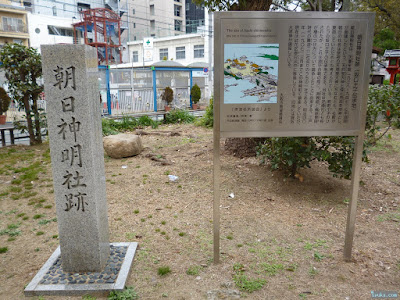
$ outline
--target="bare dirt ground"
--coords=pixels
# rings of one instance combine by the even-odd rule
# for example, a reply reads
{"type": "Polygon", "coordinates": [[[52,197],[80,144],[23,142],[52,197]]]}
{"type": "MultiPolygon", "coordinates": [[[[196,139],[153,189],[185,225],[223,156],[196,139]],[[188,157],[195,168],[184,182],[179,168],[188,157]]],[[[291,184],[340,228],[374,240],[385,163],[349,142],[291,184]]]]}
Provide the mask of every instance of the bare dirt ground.
{"type": "MultiPolygon", "coordinates": [[[[221,194],[221,264],[213,265],[212,205],[213,201],[213,158],[212,131],[190,125],[161,126],[157,131],[177,131],[181,136],[143,135],[144,152],[139,156],[118,160],[105,157],[110,234],[111,242],[136,241],[140,244],[126,286],[134,286],[141,299],[232,299],[240,291],[241,298],[254,299],[371,299],[371,291],[382,290],[400,292],[400,237],[399,232],[400,206],[400,131],[391,131],[392,139],[380,143],[370,155],[371,164],[363,164],[352,262],[345,262],[343,258],[344,237],[351,181],[333,178],[324,165],[315,162],[312,168],[302,171],[304,182],[287,178],[280,172],[272,172],[255,158],[241,159],[222,154],[221,194]],[[158,275],[158,268],[168,266],[172,272],[164,276],[158,275]],[[170,183],[168,175],[178,175],[178,181],[170,183]],[[258,291],[248,292],[258,284],[265,284],[258,291]],[[170,161],[171,165],[162,165],[163,157],[170,161]],[[235,281],[248,291],[240,290],[235,281]]],[[[0,299],[24,299],[23,290],[58,246],[57,227],[53,195],[50,164],[47,144],[36,147],[19,146],[0,149],[0,162],[2,170],[0,176],[0,248],[7,247],[7,252],[0,254],[0,299]],[[42,169],[31,185],[26,170],[20,169],[31,165],[38,160],[42,169]]],[[[41,299],[81,299],[81,297],[54,297],[46,296],[41,299]]]]}

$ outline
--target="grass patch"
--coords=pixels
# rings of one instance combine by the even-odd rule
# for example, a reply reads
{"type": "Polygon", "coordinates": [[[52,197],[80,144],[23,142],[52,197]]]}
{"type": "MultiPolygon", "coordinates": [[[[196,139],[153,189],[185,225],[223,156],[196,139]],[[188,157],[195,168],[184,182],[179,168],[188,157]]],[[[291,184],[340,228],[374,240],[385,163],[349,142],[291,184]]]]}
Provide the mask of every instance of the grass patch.
{"type": "Polygon", "coordinates": [[[43,231],[39,231],[35,234],[38,236],[44,235],[44,232],[43,231]]]}
{"type": "Polygon", "coordinates": [[[195,276],[199,275],[201,268],[202,267],[198,266],[192,265],[194,266],[190,266],[186,272],[186,274],[190,275],[195,276]]]}
{"type": "Polygon", "coordinates": [[[33,216],[33,219],[37,220],[35,219],[39,219],[45,216],[41,214],[37,214],[33,216]]]}
{"type": "Polygon", "coordinates": [[[18,193],[22,191],[22,188],[20,187],[15,186],[11,186],[10,188],[10,192],[14,193],[18,193]]]}
{"type": "Polygon", "coordinates": [[[269,276],[273,276],[277,274],[280,271],[284,269],[284,265],[282,264],[275,264],[261,263],[260,266],[261,271],[269,276]]]}
{"type": "Polygon", "coordinates": [[[106,298],[109,300],[135,300],[140,298],[134,289],[134,287],[124,287],[126,288],[122,291],[111,291],[108,297],[106,298]]]}
{"type": "Polygon", "coordinates": [[[234,281],[236,286],[241,290],[250,293],[259,290],[266,284],[266,280],[264,279],[257,278],[253,279],[250,278],[244,274],[235,274],[233,278],[234,281]]]}
{"type": "Polygon", "coordinates": [[[398,213],[385,213],[387,214],[380,215],[377,217],[377,221],[381,222],[386,221],[390,221],[399,222],[400,220],[400,214],[398,213]]]}
{"type": "Polygon", "coordinates": [[[44,219],[39,221],[38,224],[41,225],[45,225],[51,222],[57,222],[57,220],[58,219],[54,218],[50,220],[44,219]]]}
{"type": "Polygon", "coordinates": [[[195,119],[196,118],[192,115],[186,110],[182,110],[176,109],[178,110],[173,110],[169,112],[169,113],[165,115],[165,124],[185,123],[193,123],[195,119]]]}
{"type": "Polygon", "coordinates": [[[315,267],[311,266],[308,273],[309,273],[310,276],[313,277],[317,275],[318,273],[317,269],[315,267]]]}
{"type": "Polygon", "coordinates": [[[158,275],[163,276],[164,276],[170,273],[171,271],[170,267],[168,266],[161,266],[163,267],[159,267],[158,270],[158,275]]]}
{"type": "Polygon", "coordinates": [[[8,251],[8,247],[0,247],[0,253],[6,253],[8,251]]]}
{"type": "Polygon", "coordinates": [[[304,246],[305,251],[306,250],[310,250],[321,247],[327,248],[326,243],[328,242],[324,240],[317,239],[314,243],[306,242],[304,246]]]}
{"type": "Polygon", "coordinates": [[[8,235],[9,237],[13,237],[21,235],[22,231],[17,228],[19,228],[19,224],[11,224],[6,227],[8,228],[0,231],[0,235],[8,235]]]}
{"type": "Polygon", "coordinates": [[[22,180],[20,179],[13,179],[11,182],[11,184],[18,185],[22,183],[22,180]]]}
{"type": "Polygon", "coordinates": [[[15,195],[11,195],[11,199],[14,200],[18,200],[22,197],[21,196],[20,194],[13,194],[15,195]]]}

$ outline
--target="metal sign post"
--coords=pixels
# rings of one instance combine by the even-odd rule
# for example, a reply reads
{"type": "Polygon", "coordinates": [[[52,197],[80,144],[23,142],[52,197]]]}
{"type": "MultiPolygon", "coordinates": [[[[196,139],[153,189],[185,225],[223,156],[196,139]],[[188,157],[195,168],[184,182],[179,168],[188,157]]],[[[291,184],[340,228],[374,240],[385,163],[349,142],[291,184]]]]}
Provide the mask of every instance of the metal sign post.
{"type": "Polygon", "coordinates": [[[214,85],[214,198],[213,212],[214,222],[214,263],[219,263],[220,217],[220,138],[235,137],[290,137],[313,136],[356,136],[352,174],[352,198],[349,206],[344,255],[346,260],[350,260],[353,240],[362,156],[368,93],[368,88],[374,21],[375,13],[339,13],[315,12],[293,13],[249,12],[215,12],[214,25],[215,30],[214,43],[215,78],[214,85]]]}

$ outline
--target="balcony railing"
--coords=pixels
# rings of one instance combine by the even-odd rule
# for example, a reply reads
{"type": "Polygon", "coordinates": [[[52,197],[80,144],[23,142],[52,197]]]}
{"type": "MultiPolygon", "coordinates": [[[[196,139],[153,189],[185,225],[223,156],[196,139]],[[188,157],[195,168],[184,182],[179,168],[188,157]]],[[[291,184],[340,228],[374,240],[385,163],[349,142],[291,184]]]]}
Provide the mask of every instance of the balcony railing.
{"type": "Polygon", "coordinates": [[[4,31],[2,32],[19,33],[28,33],[27,26],[21,25],[16,26],[1,24],[0,26],[0,30],[4,31]]]}

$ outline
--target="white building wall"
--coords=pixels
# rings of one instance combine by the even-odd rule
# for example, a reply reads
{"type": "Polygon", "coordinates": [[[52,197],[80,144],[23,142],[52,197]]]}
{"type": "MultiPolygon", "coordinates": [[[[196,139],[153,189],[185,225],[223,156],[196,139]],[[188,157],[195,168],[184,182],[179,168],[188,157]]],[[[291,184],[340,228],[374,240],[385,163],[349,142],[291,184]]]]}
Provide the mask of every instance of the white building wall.
{"type": "Polygon", "coordinates": [[[28,13],[28,23],[30,38],[30,46],[39,50],[40,52],[40,45],[45,44],[57,44],[61,43],[72,44],[73,42],[73,37],[69,36],[51,35],[49,32],[48,26],[54,26],[57,28],[62,28],[66,29],[73,30],[72,22],[72,18],[65,18],[55,17],[43,15],[39,15],[28,13]]]}
{"type": "Polygon", "coordinates": [[[209,54],[208,41],[206,41],[206,35],[196,34],[189,34],[187,35],[183,35],[164,38],[155,38],[153,41],[153,59],[150,61],[145,61],[143,49],[143,40],[127,43],[130,56],[129,61],[129,65],[135,67],[146,66],[150,66],[157,62],[161,61],[160,56],[160,49],[168,49],[168,60],[177,62],[185,66],[198,62],[209,63],[208,54],[209,54]],[[194,57],[194,45],[204,45],[204,57],[198,58],[194,57]],[[185,58],[183,59],[176,58],[176,50],[180,47],[185,47],[185,58]],[[136,62],[132,61],[134,51],[138,53],[138,61],[136,62]]]}
{"type": "Polygon", "coordinates": [[[78,3],[86,4],[90,5],[90,8],[99,8],[104,7],[104,0],[64,0],[60,1],[48,0],[34,0],[32,7],[32,13],[37,14],[50,16],[54,16],[64,18],[70,18],[75,17],[79,20],[78,3]]]}

